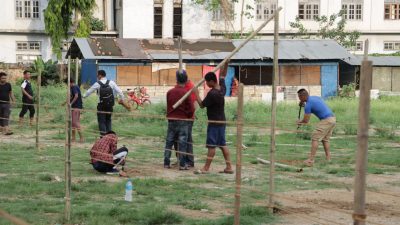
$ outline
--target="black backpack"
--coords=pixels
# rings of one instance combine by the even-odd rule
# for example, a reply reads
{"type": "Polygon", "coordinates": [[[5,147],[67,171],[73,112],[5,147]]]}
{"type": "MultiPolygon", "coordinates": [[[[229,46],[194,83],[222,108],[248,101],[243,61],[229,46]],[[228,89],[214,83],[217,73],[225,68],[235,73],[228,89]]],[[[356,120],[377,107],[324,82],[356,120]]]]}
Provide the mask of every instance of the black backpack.
{"type": "Polygon", "coordinates": [[[113,90],[109,84],[110,81],[108,79],[104,85],[101,81],[98,81],[99,86],[100,84],[99,93],[100,105],[104,107],[113,107],[114,105],[114,99],[113,90]]]}

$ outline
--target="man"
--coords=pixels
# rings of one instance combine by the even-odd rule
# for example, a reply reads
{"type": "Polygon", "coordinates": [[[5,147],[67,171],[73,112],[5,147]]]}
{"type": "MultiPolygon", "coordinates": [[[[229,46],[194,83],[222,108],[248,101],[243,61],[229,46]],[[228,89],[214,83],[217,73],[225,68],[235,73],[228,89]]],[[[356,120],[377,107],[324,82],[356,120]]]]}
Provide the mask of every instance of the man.
{"type": "Polygon", "coordinates": [[[207,136],[206,145],[208,149],[207,159],[204,167],[200,170],[195,171],[196,174],[204,174],[209,172],[210,166],[216,151],[216,147],[219,147],[222,151],[226,164],[226,168],[220,172],[231,174],[235,172],[232,169],[229,150],[226,145],[225,134],[226,125],[225,122],[226,121],[224,112],[225,98],[224,100],[225,91],[221,89],[220,85],[218,83],[216,74],[212,72],[208,72],[204,77],[206,84],[211,89],[208,93],[206,97],[202,101],[197,88],[195,89],[195,93],[197,97],[197,102],[201,108],[207,107],[207,116],[209,121],[207,129],[207,136]]]}
{"type": "Polygon", "coordinates": [[[71,94],[70,98],[70,102],[72,111],[71,110],[72,122],[72,142],[75,142],[76,138],[76,132],[78,132],[80,139],[80,143],[83,143],[83,135],[81,131],[80,122],[80,117],[81,111],[83,107],[81,92],[79,86],[75,84],[74,78],[70,78],[70,94],[71,94]]]}
{"type": "MultiPolygon", "coordinates": [[[[193,134],[192,136],[193,125],[195,117],[195,109],[196,111],[195,103],[197,98],[194,92],[193,91],[190,97],[191,101],[191,102],[193,105],[194,112],[193,111],[192,121],[188,121],[188,145],[187,147],[188,151],[187,151],[189,155],[188,156],[188,166],[190,167],[194,167],[194,163],[193,146],[193,134]]],[[[190,80],[188,79],[185,85],[185,89],[187,93],[189,91],[194,87],[194,83],[190,80]]],[[[187,75],[187,74],[186,70],[183,70],[182,72],[186,77],[187,75]]],[[[178,70],[177,73],[179,72],[178,70]]]]}
{"type": "Polygon", "coordinates": [[[307,124],[309,122],[311,114],[313,114],[319,118],[320,120],[312,134],[311,152],[308,159],[304,163],[308,166],[313,166],[315,157],[318,148],[318,144],[321,140],[325,151],[326,158],[329,162],[331,158],[330,151],[330,146],[329,141],[336,123],[336,118],[331,110],[320,97],[314,96],[309,96],[308,92],[304,89],[300,89],[297,93],[300,101],[299,106],[305,106],[304,111],[304,119],[297,121],[298,126],[299,125],[307,124]]]}
{"type": "Polygon", "coordinates": [[[164,158],[164,168],[170,168],[170,164],[171,150],[173,145],[176,140],[178,141],[179,159],[179,170],[188,170],[189,163],[188,156],[188,138],[189,120],[193,120],[194,107],[191,99],[187,98],[182,104],[175,109],[173,109],[173,105],[177,102],[184,96],[186,92],[185,85],[187,81],[187,77],[186,74],[177,72],[176,74],[177,84],[178,85],[171,89],[167,93],[167,110],[168,128],[165,147],[164,158]]]}
{"type": "Polygon", "coordinates": [[[33,92],[32,87],[30,82],[31,75],[29,71],[25,70],[23,73],[24,79],[23,83],[21,84],[22,98],[22,103],[23,103],[21,111],[19,115],[19,125],[22,126],[24,118],[24,116],[27,112],[29,109],[30,125],[32,127],[34,118],[35,110],[33,103],[34,103],[33,98],[33,92]]]}
{"type": "Polygon", "coordinates": [[[15,99],[12,92],[12,88],[11,84],[7,82],[7,74],[3,72],[0,72],[0,133],[2,133],[5,135],[13,135],[13,131],[12,133],[9,128],[10,112],[11,105],[15,100],[15,99]]]}
{"type": "Polygon", "coordinates": [[[123,166],[125,163],[125,159],[128,153],[128,149],[126,147],[122,147],[117,149],[118,136],[112,131],[108,131],[102,138],[98,139],[90,150],[91,162],[92,165],[95,170],[102,173],[113,174],[117,173],[121,176],[126,176],[126,173],[121,170],[118,170],[117,167],[119,165],[123,166]]]}
{"type": "Polygon", "coordinates": [[[95,91],[97,91],[99,98],[99,102],[97,106],[97,114],[98,124],[101,137],[108,132],[112,130],[111,119],[114,103],[114,94],[116,93],[119,97],[119,102],[122,102],[124,100],[124,96],[120,88],[111,80],[107,80],[106,76],[106,72],[103,70],[99,70],[97,76],[98,81],[90,87],[83,97],[86,98],[91,95],[95,91]]]}

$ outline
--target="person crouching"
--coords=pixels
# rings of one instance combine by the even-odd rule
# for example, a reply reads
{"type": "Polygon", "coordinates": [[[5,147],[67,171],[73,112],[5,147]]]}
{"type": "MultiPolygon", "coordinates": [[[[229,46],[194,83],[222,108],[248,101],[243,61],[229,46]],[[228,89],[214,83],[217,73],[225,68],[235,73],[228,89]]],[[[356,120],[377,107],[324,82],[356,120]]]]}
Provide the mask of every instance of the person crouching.
{"type": "Polygon", "coordinates": [[[96,141],[92,148],[90,152],[91,159],[91,163],[94,169],[99,172],[103,173],[112,174],[118,174],[121,176],[128,176],[123,170],[118,170],[117,166],[119,165],[123,166],[125,163],[125,159],[128,153],[128,148],[124,147],[117,149],[117,144],[118,138],[115,132],[109,131],[101,138],[96,141]]]}

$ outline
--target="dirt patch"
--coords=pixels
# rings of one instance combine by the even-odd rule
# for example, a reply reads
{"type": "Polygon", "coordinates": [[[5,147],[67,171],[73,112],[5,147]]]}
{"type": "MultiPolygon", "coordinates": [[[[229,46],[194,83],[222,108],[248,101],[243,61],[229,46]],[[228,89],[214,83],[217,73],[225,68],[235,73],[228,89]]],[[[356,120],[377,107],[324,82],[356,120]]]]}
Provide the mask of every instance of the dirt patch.
{"type": "Polygon", "coordinates": [[[206,217],[210,219],[215,219],[221,216],[220,215],[220,214],[215,212],[214,210],[193,210],[187,209],[181,206],[175,206],[177,205],[170,207],[169,206],[169,210],[176,212],[188,218],[198,219],[202,219],[206,217]]]}

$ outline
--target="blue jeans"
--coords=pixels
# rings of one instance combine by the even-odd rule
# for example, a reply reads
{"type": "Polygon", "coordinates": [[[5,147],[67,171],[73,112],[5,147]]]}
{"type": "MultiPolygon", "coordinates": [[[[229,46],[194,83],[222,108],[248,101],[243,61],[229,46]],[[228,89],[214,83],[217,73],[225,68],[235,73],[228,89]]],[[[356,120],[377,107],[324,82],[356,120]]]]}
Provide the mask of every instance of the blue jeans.
{"type": "MultiPolygon", "coordinates": [[[[179,152],[188,153],[187,143],[188,139],[188,134],[189,122],[185,121],[169,120],[168,123],[168,128],[165,147],[164,154],[164,165],[169,167],[170,163],[170,159],[172,151],[171,151],[175,141],[176,141],[177,139],[179,152]]],[[[187,165],[189,161],[188,159],[188,155],[184,154],[179,154],[179,156],[180,166],[183,167],[187,165]]]]}

